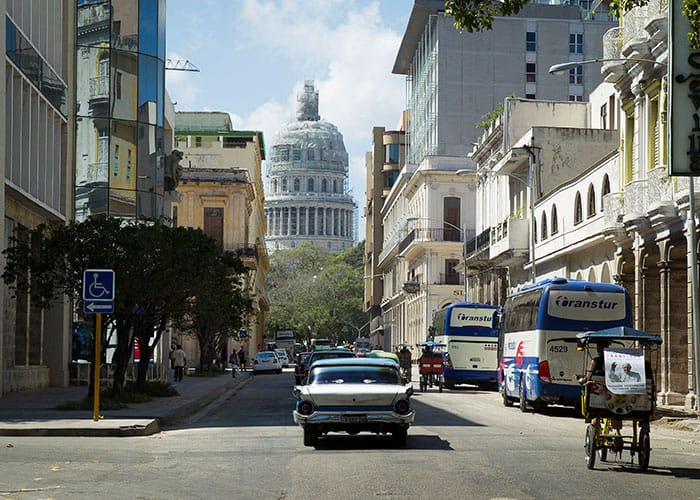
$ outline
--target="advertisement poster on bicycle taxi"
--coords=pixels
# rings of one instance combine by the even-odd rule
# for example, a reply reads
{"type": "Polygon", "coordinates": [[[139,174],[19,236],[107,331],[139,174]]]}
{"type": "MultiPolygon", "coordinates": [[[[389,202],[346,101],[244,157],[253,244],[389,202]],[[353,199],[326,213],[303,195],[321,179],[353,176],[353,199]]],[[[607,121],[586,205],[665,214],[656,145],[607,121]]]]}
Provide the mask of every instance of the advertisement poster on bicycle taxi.
{"type": "Polygon", "coordinates": [[[645,364],[643,351],[639,349],[607,348],[604,352],[605,374],[605,382],[608,390],[614,394],[644,394],[646,391],[646,383],[645,364]]]}

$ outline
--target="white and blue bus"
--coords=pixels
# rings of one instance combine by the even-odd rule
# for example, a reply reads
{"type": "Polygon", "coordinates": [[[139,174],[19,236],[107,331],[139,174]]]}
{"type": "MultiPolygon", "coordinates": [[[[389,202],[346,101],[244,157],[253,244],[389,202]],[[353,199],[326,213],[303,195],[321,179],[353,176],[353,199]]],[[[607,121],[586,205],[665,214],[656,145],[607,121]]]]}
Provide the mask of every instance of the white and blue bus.
{"type": "Polygon", "coordinates": [[[525,286],[519,291],[509,296],[504,303],[499,342],[499,388],[505,406],[511,406],[516,399],[522,411],[526,411],[529,404],[535,409],[540,409],[551,403],[576,406],[580,403],[581,387],[577,380],[584,368],[583,352],[577,350],[576,333],[601,330],[621,326],[633,327],[632,307],[629,295],[623,287],[617,285],[562,278],[555,278],[525,286]]]}
{"type": "Polygon", "coordinates": [[[495,389],[497,385],[498,361],[498,324],[500,307],[481,303],[459,302],[449,305],[434,313],[432,331],[436,342],[447,345],[446,351],[449,355],[449,361],[444,368],[444,386],[450,389],[459,384],[476,385],[495,389]]]}

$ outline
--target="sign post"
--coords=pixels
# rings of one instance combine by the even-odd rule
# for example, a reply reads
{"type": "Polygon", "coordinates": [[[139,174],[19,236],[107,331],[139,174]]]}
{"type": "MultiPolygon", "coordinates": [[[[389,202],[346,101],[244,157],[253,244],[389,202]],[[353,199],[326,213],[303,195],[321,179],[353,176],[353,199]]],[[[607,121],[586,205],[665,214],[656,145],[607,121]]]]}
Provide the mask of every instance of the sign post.
{"type": "Polygon", "coordinates": [[[83,280],[83,312],[89,314],[96,314],[95,323],[95,340],[93,386],[94,386],[93,421],[100,420],[99,409],[101,358],[102,313],[112,313],[114,309],[114,286],[115,282],[113,270],[99,269],[89,269],[84,271],[83,280]]]}

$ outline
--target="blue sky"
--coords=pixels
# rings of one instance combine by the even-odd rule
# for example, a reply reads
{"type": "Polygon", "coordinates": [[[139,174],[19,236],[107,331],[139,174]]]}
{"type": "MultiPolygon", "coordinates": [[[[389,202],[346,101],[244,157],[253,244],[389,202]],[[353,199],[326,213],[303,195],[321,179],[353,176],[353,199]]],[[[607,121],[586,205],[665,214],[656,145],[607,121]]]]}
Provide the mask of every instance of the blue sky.
{"type": "MultiPolygon", "coordinates": [[[[336,125],[343,135],[350,162],[350,188],[358,206],[363,207],[365,190],[364,155],[371,147],[371,130],[374,125],[394,129],[406,104],[405,76],[390,73],[414,2],[408,0],[167,0],[167,58],[188,60],[199,68],[200,72],[166,71],[166,86],[177,111],[222,111],[230,113],[235,129],[263,131],[268,152],[281,126],[295,119],[296,97],[305,80],[314,80],[320,95],[319,109],[322,118],[336,125]]],[[[360,216],[358,240],[364,239],[364,219],[360,216]]]]}

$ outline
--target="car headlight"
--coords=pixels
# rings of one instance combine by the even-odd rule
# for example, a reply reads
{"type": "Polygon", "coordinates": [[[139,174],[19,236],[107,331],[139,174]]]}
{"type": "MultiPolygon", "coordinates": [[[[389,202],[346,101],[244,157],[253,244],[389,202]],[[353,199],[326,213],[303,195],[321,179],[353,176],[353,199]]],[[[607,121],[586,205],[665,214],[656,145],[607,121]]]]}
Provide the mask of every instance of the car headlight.
{"type": "Polygon", "coordinates": [[[401,415],[405,415],[409,413],[410,413],[411,409],[410,404],[407,400],[401,399],[394,404],[394,411],[397,413],[401,415]]]}
{"type": "Polygon", "coordinates": [[[299,414],[305,415],[309,415],[313,413],[314,411],[314,405],[309,401],[305,400],[300,402],[297,406],[297,410],[299,414]]]}

